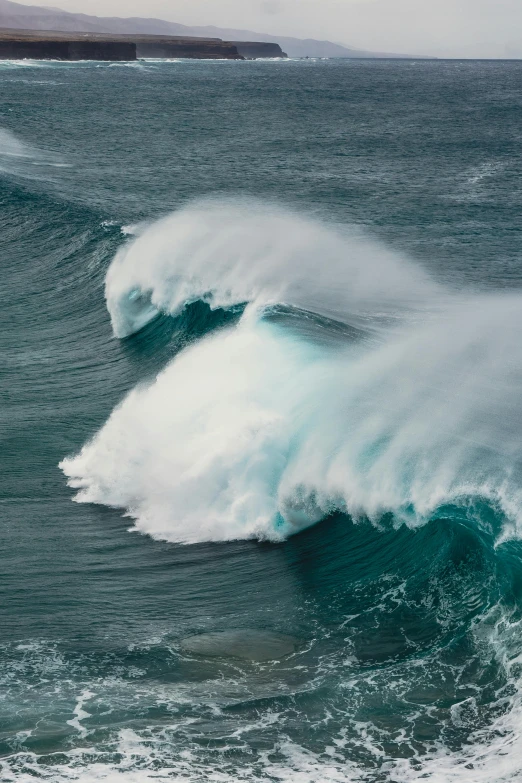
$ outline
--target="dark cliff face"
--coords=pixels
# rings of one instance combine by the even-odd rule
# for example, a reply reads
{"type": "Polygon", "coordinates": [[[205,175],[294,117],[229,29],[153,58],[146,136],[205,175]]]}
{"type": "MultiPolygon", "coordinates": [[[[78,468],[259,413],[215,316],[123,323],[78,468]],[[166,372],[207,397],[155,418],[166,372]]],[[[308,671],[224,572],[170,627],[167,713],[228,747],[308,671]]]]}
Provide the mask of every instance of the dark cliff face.
{"type": "Polygon", "coordinates": [[[239,53],[235,44],[217,39],[139,35],[124,35],[96,33],[69,33],[61,31],[35,31],[7,29],[0,31],[0,59],[47,59],[70,60],[134,60],[138,57],[209,59],[228,59],[241,60],[245,58],[239,53]]]}
{"type": "Polygon", "coordinates": [[[180,58],[203,59],[233,59],[240,60],[245,58],[239,53],[237,47],[232,43],[209,39],[199,39],[191,38],[166,40],[159,36],[155,41],[153,37],[147,37],[134,37],[137,45],[137,56],[145,58],[180,58]]]}
{"type": "Polygon", "coordinates": [[[235,45],[240,55],[248,59],[271,58],[286,58],[287,54],[283,51],[278,43],[256,42],[234,41],[230,43],[235,45]]]}
{"type": "Polygon", "coordinates": [[[46,59],[75,61],[82,60],[127,61],[136,60],[136,44],[129,42],[49,40],[40,39],[34,40],[25,39],[19,40],[0,40],[0,59],[33,59],[37,60],[46,59]]]}

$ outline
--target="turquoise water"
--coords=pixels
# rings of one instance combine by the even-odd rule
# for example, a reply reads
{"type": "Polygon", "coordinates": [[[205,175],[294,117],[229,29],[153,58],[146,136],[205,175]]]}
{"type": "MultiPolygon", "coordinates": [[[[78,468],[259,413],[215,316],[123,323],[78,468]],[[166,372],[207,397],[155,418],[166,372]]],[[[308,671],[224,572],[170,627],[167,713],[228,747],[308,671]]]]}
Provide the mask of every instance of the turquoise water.
{"type": "Polygon", "coordinates": [[[1,394],[0,781],[290,781],[294,783],[514,782],[522,777],[521,601],[522,597],[522,276],[520,260],[522,65],[515,62],[302,61],[274,62],[144,62],[135,64],[1,63],[0,68],[1,394]]]}

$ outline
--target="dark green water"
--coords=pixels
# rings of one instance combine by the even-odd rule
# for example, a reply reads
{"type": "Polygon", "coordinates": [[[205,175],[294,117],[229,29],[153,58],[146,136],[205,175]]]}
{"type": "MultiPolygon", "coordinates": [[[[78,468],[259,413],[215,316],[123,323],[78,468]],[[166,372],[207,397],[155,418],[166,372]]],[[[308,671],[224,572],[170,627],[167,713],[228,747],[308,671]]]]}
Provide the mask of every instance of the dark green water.
{"type": "Polygon", "coordinates": [[[148,62],[133,64],[0,63],[1,384],[0,781],[290,781],[294,783],[512,782],[522,778],[521,602],[522,598],[522,304],[521,227],[522,64],[515,62],[148,62]],[[185,639],[214,633],[201,655],[185,639]]]}

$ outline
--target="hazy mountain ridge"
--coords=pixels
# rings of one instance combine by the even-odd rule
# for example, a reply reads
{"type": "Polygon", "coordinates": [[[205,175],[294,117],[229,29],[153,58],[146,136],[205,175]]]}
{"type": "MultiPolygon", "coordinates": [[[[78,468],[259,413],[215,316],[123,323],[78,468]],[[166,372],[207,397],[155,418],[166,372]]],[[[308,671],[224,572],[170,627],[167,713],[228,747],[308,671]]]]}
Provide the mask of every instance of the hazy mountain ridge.
{"type": "Polygon", "coordinates": [[[68,12],[57,8],[24,5],[6,0],[0,0],[0,27],[22,29],[110,33],[142,33],[179,36],[212,37],[228,40],[269,42],[278,43],[290,57],[353,57],[360,58],[383,57],[405,57],[407,56],[372,52],[347,47],[328,41],[271,35],[248,30],[239,30],[212,26],[194,27],[155,18],[128,17],[102,17],[68,12]]]}

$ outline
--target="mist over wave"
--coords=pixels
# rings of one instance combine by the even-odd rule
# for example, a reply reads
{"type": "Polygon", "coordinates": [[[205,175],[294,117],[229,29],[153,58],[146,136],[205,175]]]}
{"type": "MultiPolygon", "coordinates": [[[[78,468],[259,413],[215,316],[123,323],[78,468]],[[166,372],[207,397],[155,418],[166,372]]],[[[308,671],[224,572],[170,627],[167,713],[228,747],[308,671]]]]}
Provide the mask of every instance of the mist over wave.
{"type": "Polygon", "coordinates": [[[145,228],[135,241],[122,248],[112,263],[106,278],[106,299],[115,336],[125,337],[140,329],[160,312],[176,315],[190,302],[204,300],[214,309],[250,302],[262,307],[283,303],[345,322],[395,315],[406,308],[420,308],[438,287],[423,270],[363,235],[353,227],[326,225],[318,220],[300,216],[290,210],[258,201],[229,199],[220,201],[206,200],[188,206],[145,228]]]}
{"type": "Polygon", "coordinates": [[[6,129],[0,128],[0,174],[29,179],[47,179],[52,168],[61,168],[69,166],[57,153],[41,150],[25,142],[6,129]]]}
{"type": "Polygon", "coordinates": [[[521,510],[522,420],[521,416],[522,358],[519,337],[522,324],[521,295],[492,295],[453,300],[411,264],[358,237],[352,247],[341,233],[275,209],[243,214],[209,205],[183,211],[145,230],[133,243],[118,254],[107,275],[107,301],[116,335],[132,332],[160,311],[176,313],[188,302],[203,298],[216,308],[248,301],[259,303],[289,302],[314,313],[336,314],[343,306],[347,323],[359,306],[365,324],[389,307],[396,319],[359,340],[318,342],[286,324],[263,321],[247,310],[239,325],[196,343],[177,356],[152,384],[132,391],[98,434],[77,456],[61,463],[78,500],[123,508],[135,519],[137,529],[164,540],[186,542],[248,538],[281,539],[337,511],[378,522],[391,511],[397,524],[421,525],[446,503],[466,504],[484,497],[508,516],[504,535],[517,533],[521,510]],[[427,316],[411,318],[413,293],[422,300],[427,316]]]}

